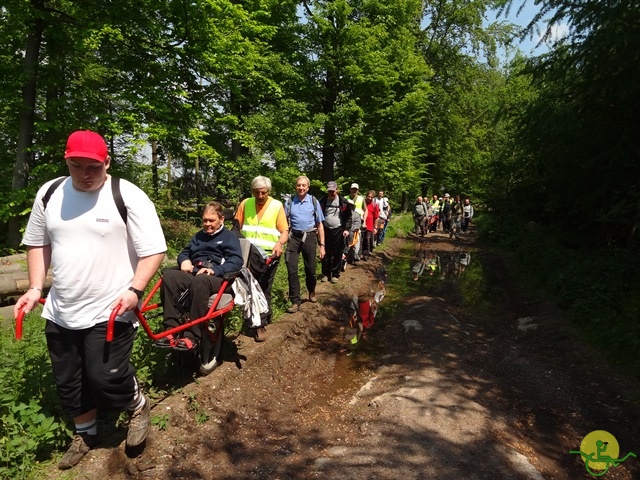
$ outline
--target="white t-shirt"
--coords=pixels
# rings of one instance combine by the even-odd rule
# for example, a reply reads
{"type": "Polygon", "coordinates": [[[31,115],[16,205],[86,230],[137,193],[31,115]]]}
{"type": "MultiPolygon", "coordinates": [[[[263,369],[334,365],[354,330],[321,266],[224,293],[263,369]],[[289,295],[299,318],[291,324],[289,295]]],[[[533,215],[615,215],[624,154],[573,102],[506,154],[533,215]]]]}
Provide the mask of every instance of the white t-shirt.
{"type": "Polygon", "coordinates": [[[380,213],[379,214],[379,218],[385,220],[387,219],[389,205],[389,201],[387,197],[383,197],[383,198],[376,197],[373,201],[378,205],[380,213]]]}
{"type": "MultiPolygon", "coordinates": [[[[38,191],[22,242],[26,246],[45,246],[50,244],[52,248],[51,262],[53,282],[43,310],[43,317],[69,329],[83,329],[108,320],[111,313],[109,306],[115,298],[130,286],[140,257],[166,252],[166,243],[154,205],[143,191],[128,181],[120,179],[120,189],[127,211],[127,225],[122,219],[115,203],[111,188],[111,176],[99,190],[90,192],[76,191],[69,177],[52,193],[45,211],[41,200],[54,180],[43,185],[38,191]]],[[[136,321],[132,311],[118,317],[119,321],[136,321]]]]}

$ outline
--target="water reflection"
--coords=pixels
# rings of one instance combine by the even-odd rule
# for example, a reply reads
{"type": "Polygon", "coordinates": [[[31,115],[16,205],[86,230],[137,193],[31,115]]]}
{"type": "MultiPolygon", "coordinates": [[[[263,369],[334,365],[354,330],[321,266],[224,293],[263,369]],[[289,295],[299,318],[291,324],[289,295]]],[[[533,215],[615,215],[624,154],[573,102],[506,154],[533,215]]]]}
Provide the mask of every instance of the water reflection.
{"type": "Polygon", "coordinates": [[[342,333],[344,338],[351,347],[355,347],[361,338],[365,336],[366,330],[372,327],[380,304],[384,297],[386,292],[386,286],[387,276],[385,268],[381,268],[376,273],[374,278],[355,295],[351,299],[348,312],[349,321],[347,326],[344,327],[342,333]]]}
{"type": "Polygon", "coordinates": [[[420,238],[416,245],[414,257],[411,268],[413,280],[417,282],[422,275],[434,276],[436,274],[441,270],[440,265],[440,258],[433,249],[429,248],[427,242],[420,238]]]}
{"type": "Polygon", "coordinates": [[[439,252],[429,246],[426,240],[419,239],[415,247],[414,257],[411,263],[411,273],[413,281],[418,281],[422,277],[432,277],[444,281],[456,282],[471,262],[471,255],[460,247],[455,252],[439,252]]]}

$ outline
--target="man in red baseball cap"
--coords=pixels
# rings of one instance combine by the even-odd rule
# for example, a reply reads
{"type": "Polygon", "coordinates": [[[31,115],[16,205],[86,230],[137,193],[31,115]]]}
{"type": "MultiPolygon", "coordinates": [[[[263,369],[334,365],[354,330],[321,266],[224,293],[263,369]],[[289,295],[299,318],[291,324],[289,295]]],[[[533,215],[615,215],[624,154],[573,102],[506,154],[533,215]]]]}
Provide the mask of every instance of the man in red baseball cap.
{"type": "Polygon", "coordinates": [[[68,138],[64,157],[66,161],[72,181],[73,186],[76,190],[83,191],[94,191],[101,188],[107,179],[107,171],[110,166],[110,159],[105,141],[99,134],[88,130],[80,130],[72,133],[68,138]]]}
{"type": "Polygon", "coordinates": [[[68,138],[64,159],[75,157],[84,158],[89,158],[100,162],[104,162],[109,158],[108,153],[107,146],[103,138],[97,133],[87,130],[73,132],[68,138]]]}
{"type": "Polygon", "coordinates": [[[63,409],[74,420],[75,432],[71,446],[58,463],[59,469],[68,469],[75,465],[97,444],[97,411],[112,409],[130,412],[130,421],[126,444],[129,448],[143,445],[150,428],[150,401],[139,386],[130,358],[137,325],[133,310],[138,304],[148,283],[161,264],[167,246],[154,205],[143,191],[130,182],[119,179],[119,191],[126,208],[126,215],[121,216],[114,198],[114,179],[106,173],[111,164],[106,143],[99,134],[86,130],[73,132],[68,139],[64,156],[71,175],[45,183],[37,193],[22,242],[27,248],[27,259],[30,287],[16,303],[14,311],[16,317],[22,308],[26,314],[36,307],[41,297],[48,268],[52,268],[54,279],[41,315],[46,319],[45,333],[55,381],[63,409]],[[107,323],[111,313],[116,307],[118,311],[114,339],[107,350],[105,342],[107,323]]]}

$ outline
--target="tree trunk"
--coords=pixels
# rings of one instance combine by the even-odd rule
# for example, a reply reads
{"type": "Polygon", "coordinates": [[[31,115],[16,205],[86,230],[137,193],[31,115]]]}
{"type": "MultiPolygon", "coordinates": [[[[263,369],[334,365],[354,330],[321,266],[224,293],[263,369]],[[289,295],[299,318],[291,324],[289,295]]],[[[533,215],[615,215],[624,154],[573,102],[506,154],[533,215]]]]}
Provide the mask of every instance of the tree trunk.
{"type": "Polygon", "coordinates": [[[407,211],[408,207],[408,196],[407,192],[402,191],[401,202],[401,210],[403,211],[407,211]]]}
{"type": "MultiPolygon", "coordinates": [[[[29,288],[29,278],[27,272],[10,272],[6,273],[0,274],[0,296],[4,297],[20,295],[26,292],[29,288]]],[[[50,271],[46,277],[43,290],[47,290],[51,287],[52,281],[52,277],[50,271]]]]}
{"type": "Polygon", "coordinates": [[[323,102],[323,110],[326,120],[324,126],[322,153],[322,179],[324,182],[334,180],[335,156],[335,148],[336,130],[334,122],[335,106],[337,97],[335,76],[333,68],[327,69],[325,84],[326,93],[323,102]]]}
{"type": "Polygon", "coordinates": [[[157,143],[155,140],[151,140],[151,157],[152,177],[152,181],[153,189],[156,199],[158,198],[159,189],[158,180],[159,182],[158,175],[158,160],[157,143]]]}
{"type": "Polygon", "coordinates": [[[167,152],[167,200],[171,202],[172,196],[171,190],[172,178],[172,166],[173,158],[171,152],[167,152]]]}
{"type": "MultiPolygon", "coordinates": [[[[19,133],[17,145],[17,149],[12,182],[12,190],[20,190],[26,188],[30,166],[30,159],[33,136],[37,87],[37,79],[39,55],[43,31],[43,20],[37,16],[32,22],[32,29],[27,38],[23,72],[25,80],[23,85],[22,98],[22,105],[19,116],[19,133]]],[[[20,218],[11,216],[8,223],[8,230],[7,239],[9,247],[17,249],[20,243],[20,218]]],[[[33,0],[32,4],[37,10],[42,8],[42,0],[33,0]]]]}

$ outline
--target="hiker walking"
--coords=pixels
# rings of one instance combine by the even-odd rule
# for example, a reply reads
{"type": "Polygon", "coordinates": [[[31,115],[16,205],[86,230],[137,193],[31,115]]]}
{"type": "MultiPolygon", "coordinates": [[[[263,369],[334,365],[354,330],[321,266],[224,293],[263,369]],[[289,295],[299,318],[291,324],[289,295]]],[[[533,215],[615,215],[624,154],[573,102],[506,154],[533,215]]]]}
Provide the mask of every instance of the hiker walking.
{"type": "Polygon", "coordinates": [[[235,216],[242,234],[247,239],[254,245],[262,249],[272,259],[265,271],[256,278],[264,294],[269,307],[269,311],[261,315],[261,325],[251,331],[256,342],[263,342],[266,338],[266,327],[272,320],[271,299],[272,286],[284,247],[289,237],[289,228],[283,203],[270,196],[272,188],[271,180],[267,177],[257,176],[251,182],[252,197],[243,200],[239,206],[235,216]]]}
{"type": "Polygon", "coordinates": [[[444,200],[441,203],[441,219],[444,233],[449,233],[451,229],[451,201],[450,196],[447,192],[444,196],[444,200]]]}
{"type": "Polygon", "coordinates": [[[97,427],[97,409],[128,411],[130,419],[126,441],[127,448],[143,445],[150,428],[150,400],[142,391],[130,360],[136,329],[136,318],[132,310],[137,306],[149,281],[161,264],[167,246],[154,205],[144,192],[130,182],[115,179],[107,173],[111,163],[106,143],[98,133],[86,130],[73,132],[68,139],[64,156],[70,175],[51,193],[49,189],[56,181],[45,183],[37,193],[22,242],[26,247],[30,289],[15,303],[15,316],[23,307],[26,314],[39,303],[48,268],[52,267],[54,280],[41,316],[46,319],[45,334],[55,382],[64,411],[73,419],[75,432],[71,445],[58,464],[59,469],[70,469],[98,444],[97,427]],[[108,320],[114,308],[118,309],[114,340],[105,348],[108,320]],[[118,211],[122,202],[124,213],[118,211]],[[47,205],[42,201],[48,195],[47,205]]]}
{"type": "Polygon", "coordinates": [[[414,213],[415,233],[422,236],[426,233],[425,221],[427,217],[428,211],[427,207],[424,201],[422,196],[418,196],[416,202],[414,206],[414,213]]]}
{"type": "Polygon", "coordinates": [[[389,219],[390,219],[391,211],[389,200],[384,194],[384,190],[380,190],[377,196],[374,200],[378,206],[379,210],[379,215],[377,233],[376,243],[379,244],[383,243],[386,234],[386,230],[389,219]]]}
{"type": "Polygon", "coordinates": [[[285,210],[289,221],[290,230],[289,241],[285,254],[285,262],[287,266],[289,290],[289,298],[292,304],[288,310],[289,314],[299,311],[301,302],[300,293],[300,282],[298,274],[299,257],[302,253],[304,264],[305,280],[310,302],[315,303],[317,299],[315,291],[316,283],[316,249],[319,244],[319,253],[321,260],[325,255],[325,241],[323,224],[324,216],[318,201],[308,193],[310,183],[307,176],[299,176],[296,180],[296,193],[286,204],[285,210]]]}
{"type": "Polygon", "coordinates": [[[334,181],[327,182],[327,195],[319,201],[325,218],[323,222],[325,237],[325,255],[322,261],[322,274],[321,281],[331,281],[331,283],[337,283],[342,269],[342,257],[345,246],[345,240],[349,235],[352,223],[351,210],[347,199],[338,194],[338,184],[334,181]]]}
{"type": "Polygon", "coordinates": [[[472,218],[473,218],[474,212],[473,206],[470,203],[470,198],[465,198],[463,206],[463,210],[462,231],[463,233],[467,233],[468,228],[472,218]]]}
{"type": "Polygon", "coordinates": [[[459,239],[460,232],[462,223],[463,213],[463,205],[460,199],[460,195],[456,195],[454,200],[451,205],[451,220],[450,239],[454,234],[456,239],[459,239]]]}
{"type": "Polygon", "coordinates": [[[347,198],[353,202],[352,228],[352,232],[357,230],[358,233],[353,235],[350,234],[349,243],[354,242],[353,255],[353,260],[354,264],[361,260],[362,240],[362,235],[360,235],[363,225],[363,221],[365,210],[365,200],[363,196],[359,194],[359,185],[356,183],[352,183],[350,187],[350,196],[347,198]],[[358,240],[354,240],[354,236],[358,236],[358,240]]]}
{"type": "Polygon", "coordinates": [[[365,260],[372,254],[374,246],[373,239],[377,231],[377,224],[379,216],[379,209],[377,204],[373,201],[375,194],[375,190],[369,190],[365,198],[365,204],[364,227],[365,229],[363,241],[363,260],[365,260]]]}

